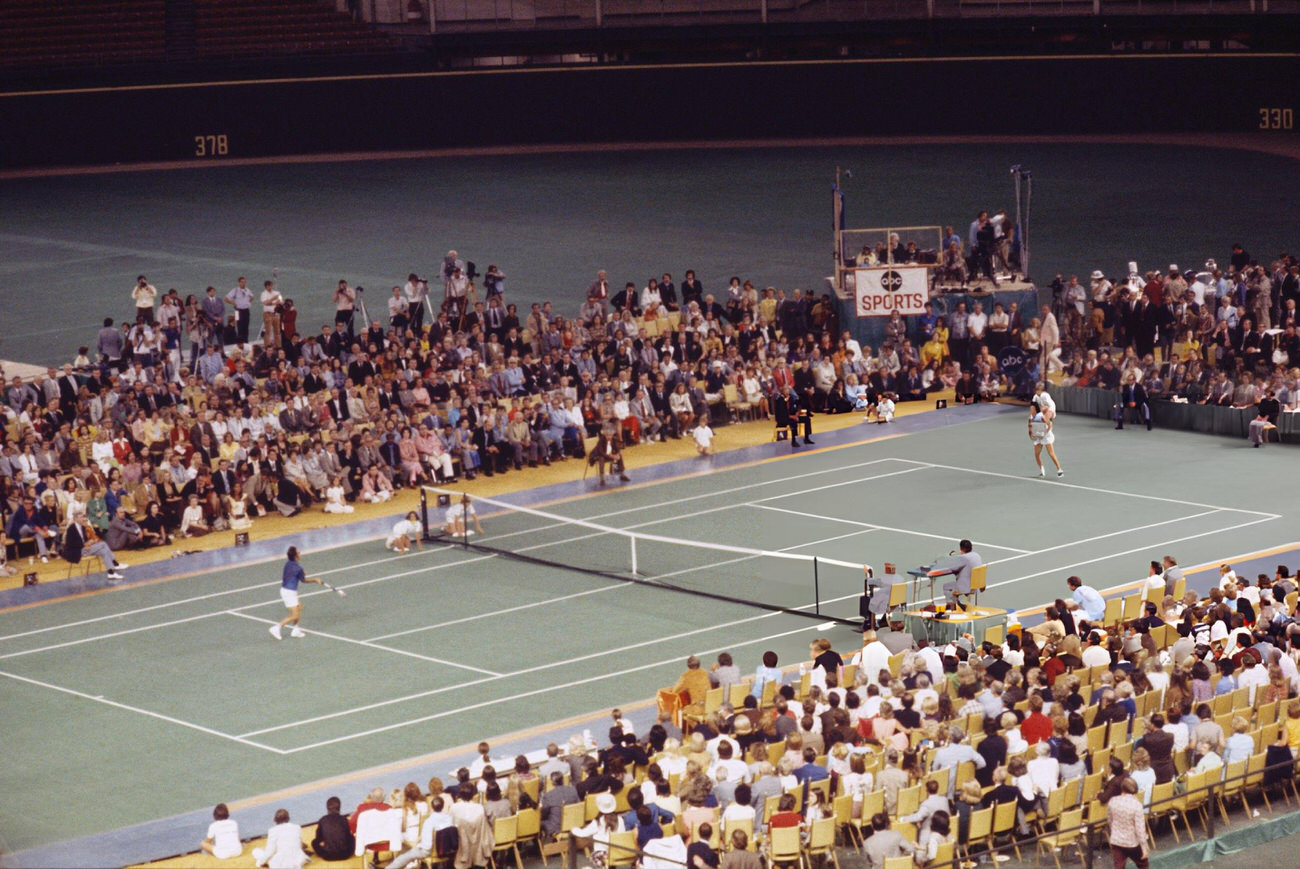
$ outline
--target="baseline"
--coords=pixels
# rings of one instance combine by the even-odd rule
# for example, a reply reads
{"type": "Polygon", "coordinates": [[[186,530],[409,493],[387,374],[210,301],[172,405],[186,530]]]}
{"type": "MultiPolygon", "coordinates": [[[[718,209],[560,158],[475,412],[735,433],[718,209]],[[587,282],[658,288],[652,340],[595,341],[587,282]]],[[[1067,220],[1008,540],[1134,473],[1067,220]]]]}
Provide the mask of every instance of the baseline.
{"type": "Polygon", "coordinates": [[[190,722],[149,710],[110,700],[104,697],[90,694],[6,671],[0,670],[0,676],[28,684],[141,715],[238,743],[246,746],[281,755],[286,754],[285,750],[276,748],[238,736],[232,735],[190,722]]]}
{"type": "Polygon", "coordinates": [[[1049,484],[1054,486],[1077,489],[1102,494],[1114,495],[1228,512],[1236,512],[1269,517],[1274,519],[1281,518],[1280,514],[1276,514],[1241,508],[1236,508],[1139,493],[1093,487],[1056,480],[1043,480],[1035,476],[1026,476],[966,467],[962,467],[903,458],[895,459],[930,468],[956,471],[1014,480],[1037,485],[1049,484]]]}

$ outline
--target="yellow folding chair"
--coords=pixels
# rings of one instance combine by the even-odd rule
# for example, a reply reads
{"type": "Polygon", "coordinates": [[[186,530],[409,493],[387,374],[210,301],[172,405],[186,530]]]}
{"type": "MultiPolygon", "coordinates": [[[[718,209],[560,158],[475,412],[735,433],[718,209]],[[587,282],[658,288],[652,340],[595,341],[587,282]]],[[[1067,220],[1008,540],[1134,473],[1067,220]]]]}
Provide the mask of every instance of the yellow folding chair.
{"type": "Polygon", "coordinates": [[[775,865],[785,863],[801,864],[802,852],[802,846],[799,827],[777,827],[769,829],[767,856],[770,864],[775,865]]]}
{"type": "Polygon", "coordinates": [[[806,864],[811,867],[815,858],[819,858],[839,869],[839,865],[835,850],[835,819],[831,817],[826,817],[814,821],[809,832],[809,839],[804,848],[803,854],[806,864]]]}
{"type": "Polygon", "coordinates": [[[522,861],[516,843],[518,817],[513,815],[508,817],[494,819],[493,828],[493,851],[490,860],[493,869],[500,869],[501,865],[497,858],[497,854],[504,851],[513,852],[516,862],[516,869],[522,869],[522,861]]]}
{"type": "Polygon", "coordinates": [[[1061,813],[1056,833],[1040,835],[1036,850],[1045,851],[1051,855],[1058,869],[1061,869],[1060,854],[1068,847],[1072,845],[1078,849],[1080,862],[1084,859],[1082,834],[1083,830],[1083,809],[1080,807],[1061,813]]]}

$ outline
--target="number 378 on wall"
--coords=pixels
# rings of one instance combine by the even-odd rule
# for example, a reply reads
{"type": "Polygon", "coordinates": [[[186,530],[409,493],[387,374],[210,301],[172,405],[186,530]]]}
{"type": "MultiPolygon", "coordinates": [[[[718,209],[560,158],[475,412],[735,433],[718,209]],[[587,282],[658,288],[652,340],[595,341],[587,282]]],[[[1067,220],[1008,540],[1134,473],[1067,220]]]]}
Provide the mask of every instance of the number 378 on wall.
{"type": "Polygon", "coordinates": [[[227,156],[229,152],[229,143],[227,134],[218,134],[214,135],[204,135],[194,136],[194,157],[212,157],[227,156]]]}
{"type": "Polygon", "coordinates": [[[1258,130],[1294,130],[1294,110],[1289,107],[1262,107],[1258,109],[1259,119],[1258,130]]]}

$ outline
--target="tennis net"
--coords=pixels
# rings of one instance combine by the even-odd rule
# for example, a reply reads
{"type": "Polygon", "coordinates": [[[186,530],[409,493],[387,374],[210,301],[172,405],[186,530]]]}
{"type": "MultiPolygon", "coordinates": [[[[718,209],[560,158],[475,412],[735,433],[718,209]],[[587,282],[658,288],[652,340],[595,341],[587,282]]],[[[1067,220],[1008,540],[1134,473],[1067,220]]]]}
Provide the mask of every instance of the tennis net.
{"type": "Polygon", "coordinates": [[[766,550],[631,531],[490,498],[434,487],[423,487],[420,511],[427,539],[453,543],[475,551],[500,555],[506,558],[760,608],[855,625],[858,599],[863,589],[863,563],[779,550],[766,550]],[[473,515],[461,532],[450,532],[448,517],[462,511],[467,503],[473,515]],[[477,532],[475,518],[481,521],[482,533],[477,532]]]}

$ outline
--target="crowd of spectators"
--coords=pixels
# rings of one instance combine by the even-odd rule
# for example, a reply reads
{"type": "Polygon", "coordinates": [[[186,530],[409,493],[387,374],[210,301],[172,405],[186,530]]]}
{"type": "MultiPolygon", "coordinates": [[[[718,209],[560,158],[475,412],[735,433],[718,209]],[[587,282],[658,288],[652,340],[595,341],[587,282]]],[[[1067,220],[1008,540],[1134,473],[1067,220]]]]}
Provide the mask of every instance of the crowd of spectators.
{"type": "MultiPolygon", "coordinates": [[[[581,735],[547,747],[543,758],[496,758],[487,742],[449,784],[438,777],[391,791],[375,788],[344,824],[335,797],[313,845],[319,854],[347,851],[372,810],[392,822],[376,851],[394,851],[396,868],[430,855],[454,855],[456,867],[485,866],[494,821],[533,809],[543,845],[569,833],[597,868],[607,865],[619,834],[631,833],[644,868],[755,869],[752,842],[766,848],[775,828],[795,827],[807,841],[818,822],[833,818],[848,845],[858,836],[871,868],[882,869],[887,857],[913,855],[918,867],[932,862],[946,843],[969,859],[996,843],[970,834],[974,813],[992,807],[1014,805],[1010,836],[1025,841],[1061,823],[1058,795],[1068,804],[1109,809],[1102,826],[1117,862],[1129,857],[1142,866],[1151,849],[1148,822],[1171,812],[1159,802],[1162,785],[1186,789],[1190,781],[1223,781],[1253,758],[1264,758],[1265,787],[1292,780],[1300,750],[1300,627],[1295,618],[1296,582],[1285,565],[1251,583],[1224,564],[1209,595],[1172,595],[1186,583],[1173,557],[1151,566],[1141,617],[1106,625],[1102,595],[1075,577],[1038,625],[995,642],[934,645],[905,632],[901,623],[863,634],[863,647],[846,660],[819,638],[797,671],[780,669],[776,652],[766,652],[750,677],[724,652],[710,668],[693,656],[669,693],[685,705],[662,704],[656,722],[640,735],[616,709],[603,748],[581,735]],[[588,801],[595,807],[576,828],[563,826],[564,807],[588,801]],[[707,693],[720,689],[725,700],[706,711],[707,693]]],[[[221,837],[215,826],[204,848],[221,837]]]]}
{"type": "Polygon", "coordinates": [[[1278,412],[1300,407],[1300,338],[1297,334],[1297,304],[1300,300],[1300,258],[1283,253],[1266,265],[1258,262],[1239,244],[1234,244],[1225,267],[1209,259],[1203,269],[1180,269],[1175,263],[1165,272],[1130,273],[1125,279],[1111,280],[1101,270],[1093,271],[1086,286],[1075,276],[1055,279],[1053,289],[1061,319],[1063,353],[1050,364],[1070,384],[1118,390],[1127,385],[1140,387],[1143,395],[1193,403],[1259,409],[1276,425],[1278,412]]]}
{"type": "MultiPolygon", "coordinates": [[[[960,360],[977,372],[989,353],[968,338],[948,336],[939,317],[922,317],[913,334],[897,319],[879,353],[860,345],[841,326],[830,296],[775,289],[733,277],[715,297],[689,269],[679,287],[669,273],[613,292],[603,271],[591,283],[575,316],[562,316],[549,302],[532,304],[526,315],[505,297],[506,275],[493,264],[482,277],[452,250],[440,269],[441,303],[417,274],[393,288],[378,318],[368,321],[363,289],[341,280],[330,296],[336,316],[317,330],[300,329],[297,307],[268,279],[257,294],[244,276],[224,295],[211,285],[200,295],[158,291],[143,274],[131,290],[128,322],[107,317],[94,342],[81,347],[71,362],[32,378],[8,378],[1,391],[0,497],[9,540],[33,541],[42,560],[59,551],[64,533],[80,512],[111,548],[174,545],[175,539],[243,528],[275,510],[287,516],[312,507],[346,513],[353,501],[381,502],[403,487],[504,473],[584,455],[588,438],[616,432],[624,446],[691,436],[743,410],[760,419],[798,408],[818,413],[893,413],[893,403],[963,383],[960,360]]],[[[998,347],[1001,312],[994,311],[992,351],[998,347]]]]}
{"type": "MultiPolygon", "coordinates": [[[[920,317],[889,319],[880,348],[860,345],[840,323],[831,297],[766,287],[733,276],[715,296],[689,269],[679,285],[669,273],[615,290],[602,270],[592,280],[574,317],[560,315],[550,302],[533,303],[525,316],[506,298],[506,275],[494,264],[481,276],[451,250],[440,268],[441,303],[416,273],[392,289],[376,319],[367,321],[363,291],[342,280],[332,292],[334,322],[300,331],[296,306],[268,279],[257,296],[242,276],[225,295],[209,286],[201,296],[158,292],[143,274],[131,291],[131,321],[118,325],[112,317],[70,363],[30,379],[10,378],[3,387],[0,496],[8,538],[33,541],[42,559],[55,552],[79,512],[110,548],[172,545],[173,539],[244,527],[274,510],[289,516],[313,506],[345,514],[353,501],[382,502],[404,487],[505,473],[585,455],[587,440],[606,431],[627,446],[706,432],[739,411],[763,418],[800,411],[891,419],[896,401],[920,400],[934,390],[953,389],[960,404],[1030,393],[1045,373],[1058,373],[1065,383],[1131,389],[1152,397],[1257,408],[1265,421],[1300,405],[1295,314],[1300,295],[1300,265],[1289,255],[1261,267],[1238,244],[1226,269],[1184,274],[1176,268],[1112,283],[1098,270],[1086,290],[1074,277],[1054,282],[1056,304],[1031,313],[993,299],[960,303],[940,316],[931,302],[920,317]],[[1015,345],[1029,360],[1014,377],[999,370],[999,353],[1015,345]],[[260,304],[260,342],[252,315],[260,304]]],[[[950,232],[947,246],[963,249],[963,239],[950,232]]]]}

